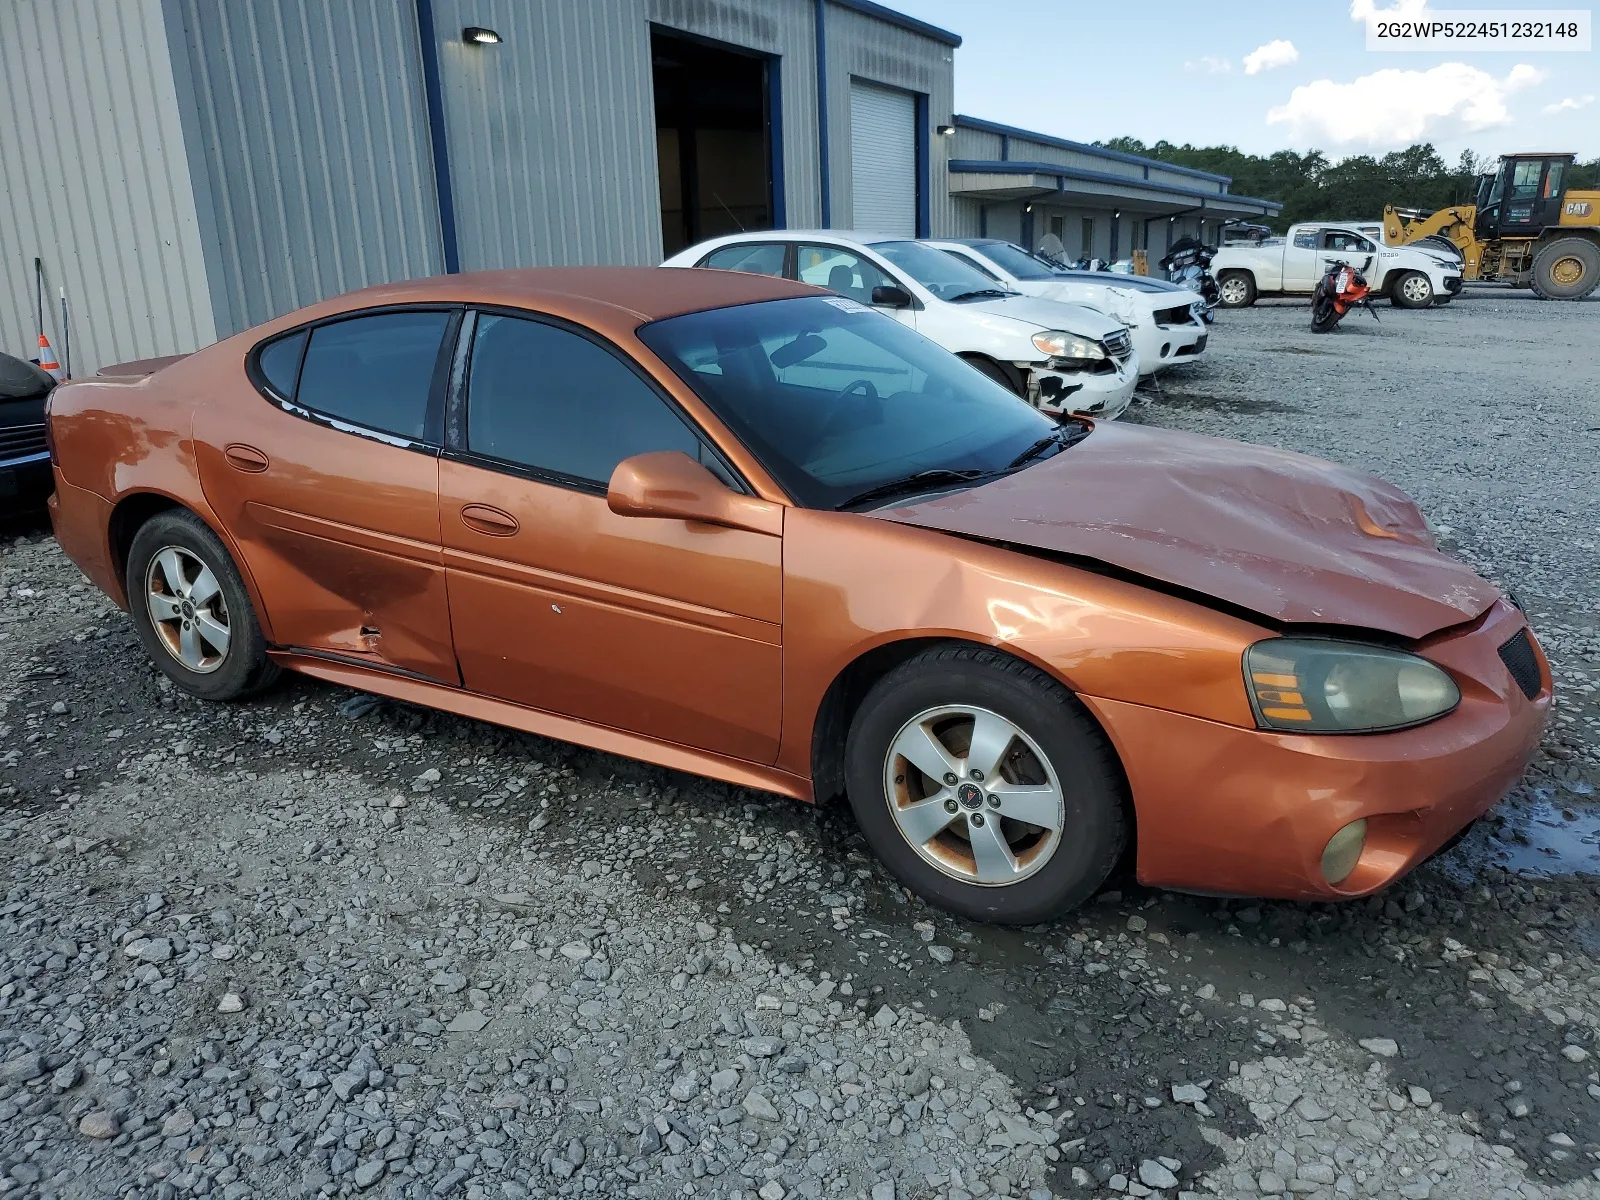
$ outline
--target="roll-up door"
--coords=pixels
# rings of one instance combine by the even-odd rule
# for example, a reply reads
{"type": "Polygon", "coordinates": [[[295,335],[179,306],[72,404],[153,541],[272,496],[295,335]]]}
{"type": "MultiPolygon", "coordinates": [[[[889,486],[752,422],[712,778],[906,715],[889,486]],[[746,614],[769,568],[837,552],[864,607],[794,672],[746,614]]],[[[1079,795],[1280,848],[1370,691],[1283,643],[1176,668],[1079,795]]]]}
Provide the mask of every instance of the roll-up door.
{"type": "Polygon", "coordinates": [[[853,81],[851,88],[853,215],[852,227],[857,230],[914,237],[917,233],[916,106],[913,94],[853,81]]]}

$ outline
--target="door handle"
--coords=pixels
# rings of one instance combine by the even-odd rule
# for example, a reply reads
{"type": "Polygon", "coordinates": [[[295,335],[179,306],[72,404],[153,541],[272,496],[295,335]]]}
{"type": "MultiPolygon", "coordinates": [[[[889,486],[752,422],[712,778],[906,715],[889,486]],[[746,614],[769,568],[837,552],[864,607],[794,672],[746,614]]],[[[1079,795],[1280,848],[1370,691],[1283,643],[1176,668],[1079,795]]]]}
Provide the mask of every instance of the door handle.
{"type": "Polygon", "coordinates": [[[224,457],[231,466],[239,470],[252,473],[258,473],[266,470],[271,462],[265,454],[251,446],[236,443],[225,446],[224,457]]]}
{"type": "Polygon", "coordinates": [[[461,510],[461,521],[470,529],[490,536],[509,537],[516,534],[520,527],[518,521],[510,514],[492,506],[480,504],[467,504],[461,510]]]}

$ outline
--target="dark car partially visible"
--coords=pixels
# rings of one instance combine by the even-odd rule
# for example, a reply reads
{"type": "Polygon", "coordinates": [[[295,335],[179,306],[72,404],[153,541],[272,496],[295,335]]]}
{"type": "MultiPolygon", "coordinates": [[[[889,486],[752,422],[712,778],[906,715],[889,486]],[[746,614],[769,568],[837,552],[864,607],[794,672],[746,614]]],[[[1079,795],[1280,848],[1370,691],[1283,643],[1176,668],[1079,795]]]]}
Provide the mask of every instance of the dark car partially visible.
{"type": "Polygon", "coordinates": [[[42,507],[52,490],[52,472],[46,436],[46,400],[56,381],[33,363],[0,353],[0,515],[42,507]]]}

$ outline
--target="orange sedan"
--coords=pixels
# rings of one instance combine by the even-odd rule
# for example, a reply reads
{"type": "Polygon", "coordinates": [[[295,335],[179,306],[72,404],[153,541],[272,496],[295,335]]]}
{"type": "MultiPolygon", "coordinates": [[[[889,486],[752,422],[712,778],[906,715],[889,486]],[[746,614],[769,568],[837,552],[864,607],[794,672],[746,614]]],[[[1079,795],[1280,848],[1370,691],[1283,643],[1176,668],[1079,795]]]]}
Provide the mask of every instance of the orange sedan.
{"type": "Polygon", "coordinates": [[[1156,429],[1049,419],[910,329],[857,303],[792,281],[713,271],[582,269],[467,274],[378,287],[305,308],[181,359],[129,365],[55,390],[50,413],[56,536],[90,578],[129,611],[151,656],[175,683],[199,697],[233,701],[269,685],[281,669],[809,801],[844,796],[889,870],[930,901],[979,920],[1034,923],[1082,903],[1124,859],[1150,886],[1319,900],[1363,895],[1392,883],[1493,805],[1520,776],[1539,741],[1551,702],[1549,669],[1516,603],[1435,547],[1419,511],[1400,491],[1360,472],[1290,453],[1156,429]]]}

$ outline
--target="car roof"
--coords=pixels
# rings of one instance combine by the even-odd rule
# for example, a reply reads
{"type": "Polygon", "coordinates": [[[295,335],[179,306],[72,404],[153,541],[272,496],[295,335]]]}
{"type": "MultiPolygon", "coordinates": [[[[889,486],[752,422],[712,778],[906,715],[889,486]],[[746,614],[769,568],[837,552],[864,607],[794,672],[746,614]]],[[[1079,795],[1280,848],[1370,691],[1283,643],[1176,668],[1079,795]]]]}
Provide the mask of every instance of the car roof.
{"type": "Polygon", "coordinates": [[[647,322],[688,313],[783,298],[829,294],[825,290],[794,281],[744,272],[646,267],[541,267],[450,274],[377,285],[342,295],[295,313],[296,322],[355,310],[388,305],[442,303],[496,305],[572,316],[584,323],[633,328],[647,322]]]}

